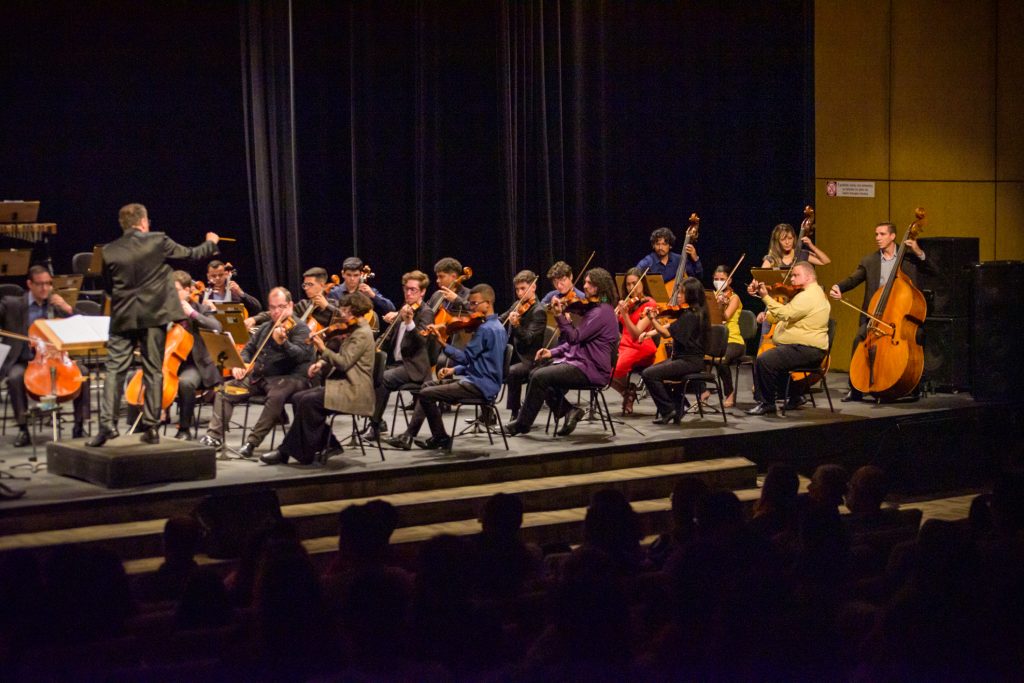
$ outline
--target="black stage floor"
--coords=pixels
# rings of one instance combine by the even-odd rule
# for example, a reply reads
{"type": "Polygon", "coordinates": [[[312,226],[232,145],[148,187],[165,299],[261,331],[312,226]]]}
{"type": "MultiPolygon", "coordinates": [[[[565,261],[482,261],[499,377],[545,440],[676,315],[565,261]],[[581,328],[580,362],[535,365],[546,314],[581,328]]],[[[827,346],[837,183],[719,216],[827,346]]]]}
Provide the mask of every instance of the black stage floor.
{"type": "MultiPolygon", "coordinates": [[[[603,454],[636,453],[651,449],[678,449],[679,461],[743,455],[763,470],[774,461],[785,460],[808,472],[821,462],[839,462],[852,466],[873,460],[889,467],[906,490],[937,485],[957,486],[988,469],[1001,455],[1021,449],[1021,404],[975,402],[969,394],[934,394],[918,400],[887,404],[838,402],[846,387],[846,374],[830,373],[835,413],[830,413],[823,393],[816,393],[817,407],[805,406],[782,417],[753,417],[742,414],[750,404],[749,375],[741,379],[739,396],[747,399],[728,411],[725,425],[720,414],[688,415],[680,425],[661,426],[650,424],[655,412],[650,398],[637,403],[633,416],[619,416],[620,398],[609,390],[608,404],[619,423],[614,437],[597,422],[581,422],[574,435],[561,439],[544,434],[545,409],[531,433],[509,439],[510,450],[506,452],[498,435],[492,447],[484,433],[459,437],[451,454],[416,449],[403,451],[385,448],[383,463],[376,448],[367,447],[365,456],[354,446],[319,468],[295,465],[271,466],[248,460],[218,461],[214,480],[158,484],[112,491],[80,480],[29,469],[31,449],[12,447],[12,430],[0,442],[0,469],[28,479],[3,481],[27,492],[22,499],[0,501],[0,511],[15,516],[60,509],[71,514],[76,507],[112,506],[218,492],[274,488],[285,503],[290,489],[346,482],[350,484],[432,474],[425,486],[458,485],[460,471],[498,468],[525,460],[541,464],[603,454]]],[[[351,427],[350,418],[338,416],[334,432],[344,439],[351,427]]],[[[240,434],[237,429],[227,441],[237,448],[240,434]]],[[[45,447],[38,448],[39,461],[45,464],[45,447]]]]}

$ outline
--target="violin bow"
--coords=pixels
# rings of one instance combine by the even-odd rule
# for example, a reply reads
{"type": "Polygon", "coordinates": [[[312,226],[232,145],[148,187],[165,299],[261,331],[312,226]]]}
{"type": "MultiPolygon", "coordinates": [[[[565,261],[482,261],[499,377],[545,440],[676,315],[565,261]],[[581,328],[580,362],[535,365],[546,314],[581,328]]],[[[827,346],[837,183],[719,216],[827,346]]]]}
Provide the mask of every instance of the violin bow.
{"type": "Polygon", "coordinates": [[[729,287],[733,279],[734,274],[741,264],[745,258],[745,251],[741,256],[736,264],[732,270],[731,270],[723,288],[723,290],[729,287]]]}
{"type": "MultiPolygon", "coordinates": [[[[509,322],[509,317],[530,295],[530,288],[533,288],[539,280],[539,275],[537,275],[530,283],[526,293],[522,296],[518,298],[516,302],[503,315],[504,319],[503,324],[508,326],[509,322]]],[[[534,290],[533,289],[535,295],[535,288],[534,290]]]]}
{"type": "Polygon", "coordinates": [[[861,309],[843,298],[836,299],[837,300],[877,323],[886,327],[891,331],[896,330],[893,326],[887,323],[875,316],[861,309]]]}

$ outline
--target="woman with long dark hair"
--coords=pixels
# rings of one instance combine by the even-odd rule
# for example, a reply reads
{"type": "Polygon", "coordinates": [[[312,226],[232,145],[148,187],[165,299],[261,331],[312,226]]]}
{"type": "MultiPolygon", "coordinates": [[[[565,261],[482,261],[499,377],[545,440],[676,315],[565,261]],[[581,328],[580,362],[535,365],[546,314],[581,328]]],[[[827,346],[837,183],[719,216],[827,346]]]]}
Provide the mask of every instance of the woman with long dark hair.
{"type": "Polygon", "coordinates": [[[687,375],[701,371],[704,367],[704,358],[710,327],[710,319],[703,285],[696,278],[686,278],[682,286],[686,307],[681,311],[679,317],[666,327],[657,317],[657,312],[653,310],[646,312],[656,331],[664,337],[671,337],[673,345],[671,358],[648,368],[642,373],[647,388],[657,407],[658,415],[653,422],[659,424],[678,423],[681,418],[685,398],[681,394],[673,399],[665,385],[665,380],[680,380],[687,375]]]}
{"type": "Polygon", "coordinates": [[[632,414],[632,408],[637,396],[637,386],[626,382],[631,371],[644,369],[653,363],[657,348],[650,336],[642,334],[651,327],[650,319],[645,315],[645,311],[651,308],[657,309],[657,303],[650,295],[645,279],[641,281],[642,272],[637,268],[631,268],[626,272],[622,286],[621,299],[615,309],[622,331],[619,343],[617,363],[613,375],[611,387],[624,396],[622,411],[624,415],[632,414]]]}

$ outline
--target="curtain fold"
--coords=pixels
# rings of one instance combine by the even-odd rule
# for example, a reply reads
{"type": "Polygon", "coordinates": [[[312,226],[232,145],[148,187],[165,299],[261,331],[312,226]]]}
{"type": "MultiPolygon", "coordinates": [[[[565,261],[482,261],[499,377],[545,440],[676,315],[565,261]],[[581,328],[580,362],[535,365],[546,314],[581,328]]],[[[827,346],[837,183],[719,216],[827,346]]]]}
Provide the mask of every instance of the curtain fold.
{"type": "Polygon", "coordinates": [[[256,260],[254,265],[261,299],[271,287],[279,285],[289,287],[300,281],[302,271],[299,252],[298,201],[296,163],[291,0],[241,0],[239,7],[244,126],[251,234],[256,260]]]}

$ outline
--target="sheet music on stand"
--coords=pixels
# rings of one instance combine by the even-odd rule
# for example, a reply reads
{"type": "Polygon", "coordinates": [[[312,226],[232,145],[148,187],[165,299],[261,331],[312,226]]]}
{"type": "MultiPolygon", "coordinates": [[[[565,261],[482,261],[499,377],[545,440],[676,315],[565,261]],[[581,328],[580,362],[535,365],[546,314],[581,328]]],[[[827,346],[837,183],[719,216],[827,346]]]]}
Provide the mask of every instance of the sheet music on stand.
{"type": "Polygon", "coordinates": [[[109,337],[110,318],[106,316],[94,316],[75,315],[62,319],[41,319],[36,322],[46,338],[59,350],[71,353],[84,353],[106,347],[109,337]]]}
{"type": "Polygon", "coordinates": [[[250,336],[249,332],[244,323],[244,305],[239,303],[223,302],[213,302],[217,311],[213,315],[221,324],[224,331],[231,333],[236,342],[243,345],[247,343],[250,336]]]}

